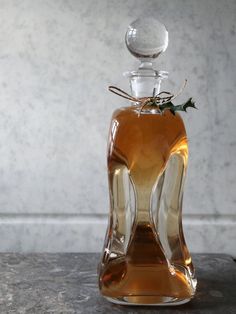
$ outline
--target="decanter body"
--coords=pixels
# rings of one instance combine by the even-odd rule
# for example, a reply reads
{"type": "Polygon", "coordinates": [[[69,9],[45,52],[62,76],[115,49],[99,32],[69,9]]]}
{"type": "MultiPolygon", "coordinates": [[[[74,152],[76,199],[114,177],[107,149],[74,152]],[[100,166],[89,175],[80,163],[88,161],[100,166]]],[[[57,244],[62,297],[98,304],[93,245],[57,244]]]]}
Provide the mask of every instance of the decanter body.
{"type": "MultiPolygon", "coordinates": [[[[188,148],[186,132],[182,118],[178,113],[174,115],[167,109],[162,113],[147,106],[140,113],[140,107],[133,103],[128,107],[124,107],[115,111],[112,117],[109,136],[108,151],[108,172],[110,199],[110,218],[104,246],[103,254],[99,269],[99,285],[101,294],[109,300],[118,304],[157,305],[181,304],[190,300],[195,293],[196,283],[192,261],[184,239],[182,224],[182,207],[183,187],[188,157],[188,148]]],[[[151,71],[142,65],[141,70],[137,73],[132,72],[130,78],[132,93],[137,97],[149,96],[154,91],[159,92],[161,73],[151,71]]]]}

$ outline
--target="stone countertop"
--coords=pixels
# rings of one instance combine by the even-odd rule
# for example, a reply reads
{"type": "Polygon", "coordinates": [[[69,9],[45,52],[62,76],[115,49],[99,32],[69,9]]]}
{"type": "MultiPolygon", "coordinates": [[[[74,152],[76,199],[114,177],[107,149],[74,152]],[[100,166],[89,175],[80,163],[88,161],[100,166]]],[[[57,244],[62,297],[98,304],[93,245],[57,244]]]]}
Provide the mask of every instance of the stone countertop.
{"type": "Polygon", "coordinates": [[[236,313],[236,265],[232,258],[226,255],[212,254],[205,255],[201,254],[193,255],[198,281],[198,287],[196,296],[191,302],[184,305],[173,307],[121,306],[110,303],[100,296],[97,286],[97,278],[96,271],[99,260],[99,255],[91,253],[37,254],[0,253],[0,313],[79,313],[84,314],[89,313],[93,314],[98,313],[126,313],[130,314],[141,313],[171,313],[175,314],[180,313],[197,313],[201,314],[206,313],[218,313],[223,314],[236,313]]]}

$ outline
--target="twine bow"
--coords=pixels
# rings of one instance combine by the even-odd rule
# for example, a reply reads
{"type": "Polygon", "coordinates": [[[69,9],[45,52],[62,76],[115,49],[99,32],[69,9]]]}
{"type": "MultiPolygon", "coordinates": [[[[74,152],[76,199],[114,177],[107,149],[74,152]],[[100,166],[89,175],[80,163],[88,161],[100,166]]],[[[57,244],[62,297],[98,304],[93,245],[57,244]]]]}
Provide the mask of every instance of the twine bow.
{"type": "MultiPolygon", "coordinates": [[[[153,96],[145,97],[135,97],[127,93],[123,90],[115,86],[110,86],[108,87],[109,91],[119,96],[137,103],[140,105],[139,113],[139,117],[144,107],[148,105],[152,105],[156,106],[158,111],[162,112],[165,109],[170,109],[173,114],[177,110],[187,111],[184,109],[186,108],[182,109],[179,108],[175,110],[174,111],[173,107],[178,108],[176,107],[181,107],[179,106],[175,106],[171,103],[173,99],[174,99],[181,94],[185,87],[187,83],[187,82],[186,78],[182,86],[176,94],[173,94],[169,92],[165,91],[163,91],[155,95],[156,91],[155,87],[153,91],[153,96]],[[162,106],[166,104],[170,104],[170,106],[162,106]]],[[[193,101],[192,105],[188,105],[188,106],[196,108],[195,107],[193,101]]],[[[192,101],[191,98],[189,101],[192,101]]]]}

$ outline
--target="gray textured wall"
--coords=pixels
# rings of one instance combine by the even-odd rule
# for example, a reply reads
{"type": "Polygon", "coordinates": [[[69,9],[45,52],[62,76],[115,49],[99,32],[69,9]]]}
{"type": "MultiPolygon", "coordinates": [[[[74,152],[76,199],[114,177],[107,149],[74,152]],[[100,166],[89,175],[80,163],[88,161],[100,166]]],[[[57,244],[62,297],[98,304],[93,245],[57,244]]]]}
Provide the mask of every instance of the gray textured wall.
{"type": "Polygon", "coordinates": [[[192,95],[200,110],[184,114],[190,147],[189,169],[186,184],[184,206],[186,239],[192,251],[225,252],[236,254],[235,238],[236,234],[236,180],[236,116],[235,103],[236,43],[235,28],[236,0],[207,0],[131,1],[24,0],[20,1],[0,0],[0,251],[92,251],[101,249],[107,221],[108,201],[106,166],[106,142],[110,117],[115,108],[125,105],[126,101],[107,92],[107,86],[111,83],[128,90],[128,82],[121,76],[124,70],[136,68],[138,63],[127,51],[124,44],[124,34],[128,24],[142,13],[151,13],[161,19],[168,27],[170,39],[169,48],[157,63],[156,68],[170,71],[170,76],[163,88],[176,91],[186,77],[190,81],[180,101],[192,95]]]}

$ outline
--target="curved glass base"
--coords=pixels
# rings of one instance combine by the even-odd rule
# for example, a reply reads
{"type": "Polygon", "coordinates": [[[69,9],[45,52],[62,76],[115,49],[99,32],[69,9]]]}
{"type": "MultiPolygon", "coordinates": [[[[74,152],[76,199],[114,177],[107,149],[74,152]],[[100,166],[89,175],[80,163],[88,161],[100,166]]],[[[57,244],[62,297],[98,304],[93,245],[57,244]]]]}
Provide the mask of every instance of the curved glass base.
{"type": "Polygon", "coordinates": [[[190,301],[191,299],[192,298],[181,299],[172,297],[158,296],[154,295],[156,296],[125,296],[118,298],[114,298],[103,296],[106,299],[110,302],[121,305],[127,305],[144,306],[148,305],[149,306],[172,306],[184,304],[190,301]]]}

